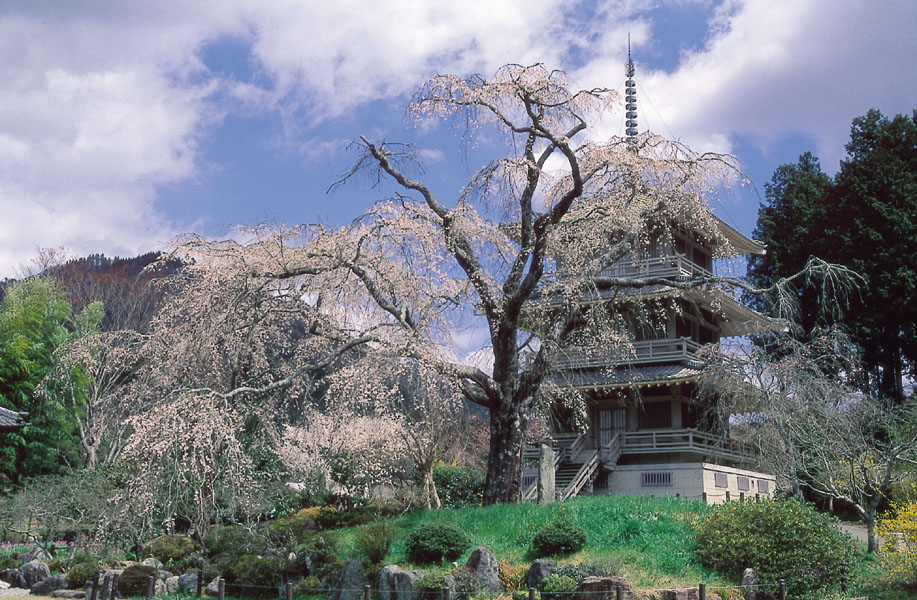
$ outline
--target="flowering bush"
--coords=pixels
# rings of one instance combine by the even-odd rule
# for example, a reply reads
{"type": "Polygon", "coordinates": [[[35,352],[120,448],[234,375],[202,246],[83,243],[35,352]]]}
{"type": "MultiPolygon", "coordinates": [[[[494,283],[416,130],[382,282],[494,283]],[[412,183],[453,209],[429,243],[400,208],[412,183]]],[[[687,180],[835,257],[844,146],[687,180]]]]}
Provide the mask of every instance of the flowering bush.
{"type": "Polygon", "coordinates": [[[746,567],[754,568],[763,583],[775,583],[780,579],[786,579],[788,592],[794,596],[825,589],[844,580],[853,556],[851,538],[838,527],[836,519],[816,511],[812,506],[789,499],[767,499],[762,501],[733,502],[721,505],[697,524],[695,539],[698,554],[704,563],[729,577],[738,578],[746,567]]]}
{"type": "Polygon", "coordinates": [[[889,516],[880,522],[878,532],[882,540],[882,564],[888,574],[903,577],[913,585],[917,586],[917,500],[902,504],[894,504],[889,516]]]}

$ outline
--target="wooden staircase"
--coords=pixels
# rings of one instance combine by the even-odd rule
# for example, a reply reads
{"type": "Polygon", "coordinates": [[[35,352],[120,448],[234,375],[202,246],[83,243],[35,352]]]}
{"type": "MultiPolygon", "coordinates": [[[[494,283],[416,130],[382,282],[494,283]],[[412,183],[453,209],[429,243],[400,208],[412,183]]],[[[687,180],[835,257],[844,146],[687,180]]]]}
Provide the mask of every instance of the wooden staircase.
{"type": "MultiPolygon", "coordinates": [[[[557,500],[565,500],[577,495],[586,487],[591,491],[591,486],[597,475],[601,463],[607,468],[613,467],[621,453],[621,443],[620,436],[616,434],[606,445],[599,449],[586,449],[586,439],[584,435],[560,437],[554,439],[552,445],[555,451],[555,492],[557,500]]],[[[524,486],[521,499],[525,501],[535,499],[537,495],[537,475],[533,478],[529,473],[529,479],[524,486]]],[[[523,456],[528,460],[538,459],[539,451],[535,448],[525,448],[523,456]]]]}

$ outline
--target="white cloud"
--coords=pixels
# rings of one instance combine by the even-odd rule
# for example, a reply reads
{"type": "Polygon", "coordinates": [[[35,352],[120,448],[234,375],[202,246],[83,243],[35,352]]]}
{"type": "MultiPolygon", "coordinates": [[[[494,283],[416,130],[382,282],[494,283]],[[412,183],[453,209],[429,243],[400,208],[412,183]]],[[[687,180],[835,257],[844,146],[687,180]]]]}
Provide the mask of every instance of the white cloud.
{"type": "MultiPolygon", "coordinates": [[[[908,24],[917,22],[917,5],[908,0],[893,1],[877,4],[847,1],[751,0],[725,2],[710,25],[710,36],[704,49],[685,54],[674,73],[648,71],[639,64],[640,46],[648,41],[645,32],[635,36],[641,127],[648,125],[659,134],[679,136],[697,150],[731,151],[735,135],[748,135],[766,151],[782,136],[790,134],[811,136],[817,143],[814,149],[827,169],[834,170],[843,154],[852,118],[863,114],[872,106],[889,113],[911,112],[917,87],[917,72],[913,67],[913,57],[917,55],[917,41],[908,24]]],[[[591,75],[613,58],[605,57],[584,69],[591,75]]],[[[618,123],[610,118],[604,130],[617,133],[618,123]]]]}

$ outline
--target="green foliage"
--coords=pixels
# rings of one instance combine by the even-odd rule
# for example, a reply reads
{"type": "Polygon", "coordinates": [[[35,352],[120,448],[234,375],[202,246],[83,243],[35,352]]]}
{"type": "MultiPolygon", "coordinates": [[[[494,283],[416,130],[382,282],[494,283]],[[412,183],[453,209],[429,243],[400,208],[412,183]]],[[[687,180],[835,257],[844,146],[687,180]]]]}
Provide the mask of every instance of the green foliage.
{"type": "Polygon", "coordinates": [[[22,430],[0,436],[0,474],[19,484],[23,477],[62,472],[68,464],[78,464],[79,450],[74,433],[74,422],[61,403],[52,398],[40,398],[34,392],[53,363],[54,350],[72,336],[66,327],[71,324],[71,309],[62,290],[51,278],[35,277],[11,285],[0,304],[0,406],[17,411],[28,412],[30,425],[22,430]]]}
{"type": "MultiPolygon", "coordinates": [[[[841,321],[861,348],[873,389],[900,400],[903,396],[901,374],[917,360],[917,307],[911,300],[917,292],[917,267],[913,261],[917,248],[917,111],[889,119],[875,109],[853,120],[847,154],[834,181],[822,172],[817,159],[809,153],[801,155],[797,164],[780,165],[770,183],[765,186],[767,201],[759,210],[757,227],[752,235],[767,245],[767,255],[749,257],[749,278],[760,288],[798,272],[811,255],[848,267],[866,278],[859,293],[849,308],[829,301],[830,308],[844,310],[843,315],[822,312],[816,289],[807,282],[795,281],[800,306],[796,319],[806,332],[816,326],[841,321]]],[[[759,303],[757,308],[766,310],[770,307],[759,303]]]]}
{"type": "Polygon", "coordinates": [[[764,583],[775,583],[780,579],[785,579],[792,594],[797,595],[839,584],[846,580],[847,571],[853,559],[853,549],[850,537],[841,531],[835,519],[818,512],[810,505],[791,499],[768,499],[758,502],[733,502],[722,505],[700,522],[694,539],[698,554],[705,563],[728,577],[739,577],[746,567],[754,568],[764,583]]]}
{"type": "Polygon", "coordinates": [[[289,546],[298,544],[308,537],[318,527],[314,518],[318,513],[310,509],[303,509],[293,514],[281,518],[269,524],[265,532],[270,542],[283,546],[289,546]]]}
{"type": "Polygon", "coordinates": [[[66,573],[66,579],[70,588],[79,588],[84,586],[86,582],[91,579],[100,572],[100,567],[98,561],[93,558],[88,558],[74,563],[66,573]]]}
{"type": "Polygon", "coordinates": [[[211,529],[204,541],[208,557],[213,557],[220,554],[230,554],[236,556],[261,552],[264,548],[264,539],[241,525],[229,525],[227,526],[218,526],[211,529]]]}
{"type": "Polygon", "coordinates": [[[588,560],[581,563],[573,563],[557,565],[552,574],[567,576],[579,583],[588,577],[606,577],[620,575],[621,571],[621,567],[617,562],[610,559],[603,560],[588,560]]]}
{"type": "Polygon", "coordinates": [[[381,564],[385,559],[397,534],[397,528],[389,522],[383,521],[363,526],[354,533],[354,541],[357,548],[366,558],[371,565],[381,564]]]}
{"type": "Polygon", "coordinates": [[[444,559],[449,560],[455,560],[471,545],[471,541],[467,534],[459,528],[449,523],[433,522],[426,522],[418,525],[411,531],[405,542],[405,551],[409,560],[418,564],[422,564],[440,562],[444,559]]]}
{"type": "Polygon", "coordinates": [[[170,566],[177,563],[192,554],[196,549],[193,541],[189,537],[180,535],[169,535],[156,538],[143,547],[142,552],[144,556],[152,556],[161,562],[166,566],[170,566]]]}
{"type": "Polygon", "coordinates": [[[118,580],[118,590],[123,597],[138,596],[145,596],[149,577],[158,575],[157,569],[148,565],[135,564],[125,568],[118,580]]]}
{"type": "Polygon", "coordinates": [[[282,567],[280,559],[273,557],[267,557],[256,555],[243,555],[230,564],[228,572],[224,574],[227,593],[236,596],[257,597],[276,596],[277,592],[278,575],[282,567]]]}
{"type": "Polygon", "coordinates": [[[536,533],[532,541],[532,554],[537,557],[558,556],[566,556],[581,550],[585,545],[588,537],[586,531],[581,527],[564,518],[560,518],[544,527],[536,533]]]}
{"type": "Polygon", "coordinates": [[[563,600],[570,597],[570,593],[575,591],[578,585],[577,580],[565,575],[553,574],[541,581],[541,597],[545,600],[563,600]]]}
{"type": "Polygon", "coordinates": [[[431,594],[436,593],[444,587],[445,583],[444,579],[446,572],[441,569],[427,569],[424,574],[415,580],[414,585],[416,591],[421,593],[422,597],[432,597],[431,594]]]}
{"type": "Polygon", "coordinates": [[[433,479],[443,508],[460,508],[468,506],[477,506],[481,504],[485,479],[484,475],[474,470],[456,466],[441,464],[433,468],[433,479]]]}
{"type": "Polygon", "coordinates": [[[10,569],[17,569],[21,565],[21,561],[17,555],[7,555],[0,557],[0,571],[10,569]]]}

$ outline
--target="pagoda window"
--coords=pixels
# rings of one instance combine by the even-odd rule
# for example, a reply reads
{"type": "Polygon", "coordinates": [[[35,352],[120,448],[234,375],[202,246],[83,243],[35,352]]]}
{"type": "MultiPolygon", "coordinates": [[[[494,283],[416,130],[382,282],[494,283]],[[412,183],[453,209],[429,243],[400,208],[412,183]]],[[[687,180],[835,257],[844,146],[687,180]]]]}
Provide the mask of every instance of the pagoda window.
{"type": "Polygon", "coordinates": [[[655,402],[644,404],[638,415],[638,429],[666,429],[671,428],[671,402],[655,402]]]}

